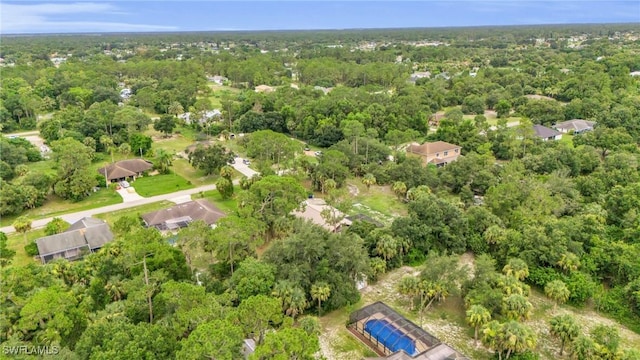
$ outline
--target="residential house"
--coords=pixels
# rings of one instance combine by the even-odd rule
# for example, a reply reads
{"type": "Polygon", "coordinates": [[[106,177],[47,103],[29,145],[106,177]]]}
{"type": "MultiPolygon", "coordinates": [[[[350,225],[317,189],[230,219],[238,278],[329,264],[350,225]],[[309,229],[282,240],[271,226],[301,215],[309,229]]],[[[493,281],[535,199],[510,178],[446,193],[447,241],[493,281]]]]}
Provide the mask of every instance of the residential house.
{"type": "Polygon", "coordinates": [[[228,78],[218,75],[213,76],[207,77],[208,81],[213,82],[218,85],[223,85],[224,83],[224,82],[228,81],[228,78]]]}
{"type": "MultiPolygon", "coordinates": [[[[202,125],[208,121],[209,119],[219,118],[223,115],[219,109],[214,109],[212,110],[208,110],[202,113],[199,119],[197,119],[198,123],[202,125]]],[[[185,112],[185,113],[178,115],[178,118],[184,120],[186,124],[190,124],[196,116],[191,116],[195,114],[189,112],[185,112]]]]}
{"type": "Polygon", "coordinates": [[[640,71],[632,71],[634,72],[630,72],[630,76],[635,77],[636,77],[640,76],[640,71]]]}
{"type": "Polygon", "coordinates": [[[470,360],[465,355],[440,340],[394,310],[383,302],[375,302],[355,311],[350,314],[347,329],[359,340],[369,347],[378,356],[360,358],[364,360],[470,360]]]}
{"type": "Polygon", "coordinates": [[[562,136],[562,133],[554,129],[549,128],[542,125],[533,125],[534,131],[536,136],[544,141],[560,140],[562,136]]]}
{"type": "Polygon", "coordinates": [[[561,122],[554,125],[553,128],[554,128],[562,133],[569,133],[578,134],[590,131],[594,129],[595,122],[581,119],[574,119],[562,122],[561,122]]]}
{"type": "Polygon", "coordinates": [[[243,355],[245,360],[249,359],[250,356],[254,353],[256,348],[256,344],[254,340],[250,338],[243,340],[242,349],[242,351],[241,351],[243,355]]]}
{"type": "Polygon", "coordinates": [[[255,87],[255,92],[269,93],[273,92],[277,89],[276,88],[266,85],[260,85],[255,87]]]}
{"type": "Polygon", "coordinates": [[[85,217],[73,224],[65,231],[59,234],[43,237],[36,240],[36,243],[42,263],[47,263],[56,259],[63,258],[69,260],[76,260],[81,258],[86,254],[97,251],[113,239],[113,235],[107,223],[101,220],[89,217],[85,217]]]}
{"type": "Polygon", "coordinates": [[[350,226],[353,222],[347,219],[344,214],[337,209],[329,205],[322,199],[316,198],[308,199],[304,202],[304,208],[301,212],[297,210],[291,213],[297,217],[309,220],[313,223],[322,227],[331,232],[337,232],[344,226],[350,226]],[[323,217],[323,211],[331,217],[337,220],[337,224],[332,224],[323,217]]]}
{"type": "Polygon", "coordinates": [[[135,178],[140,176],[145,172],[153,168],[153,164],[151,162],[141,159],[130,159],[116,162],[99,169],[98,172],[112,182],[117,182],[127,180],[135,180],[135,178]]]}
{"type": "Polygon", "coordinates": [[[420,156],[423,160],[424,164],[433,164],[439,167],[444,166],[449,163],[456,160],[461,154],[461,146],[456,145],[441,141],[437,141],[435,142],[427,142],[421,145],[417,143],[413,143],[407,147],[407,153],[420,156]]]}
{"type": "Polygon", "coordinates": [[[428,71],[424,71],[426,72],[415,72],[411,74],[409,82],[415,83],[418,79],[426,78],[430,78],[431,77],[431,73],[428,71]]]}
{"type": "Polygon", "coordinates": [[[127,88],[125,88],[120,91],[120,97],[123,99],[128,99],[131,97],[132,93],[131,89],[127,88]]]}
{"type": "Polygon", "coordinates": [[[168,230],[176,230],[188,226],[189,223],[196,221],[203,221],[208,225],[212,226],[221,218],[227,215],[214,205],[208,201],[203,199],[199,199],[176,205],[170,208],[148,213],[141,216],[146,227],[154,227],[159,230],[163,231],[168,230]]]}

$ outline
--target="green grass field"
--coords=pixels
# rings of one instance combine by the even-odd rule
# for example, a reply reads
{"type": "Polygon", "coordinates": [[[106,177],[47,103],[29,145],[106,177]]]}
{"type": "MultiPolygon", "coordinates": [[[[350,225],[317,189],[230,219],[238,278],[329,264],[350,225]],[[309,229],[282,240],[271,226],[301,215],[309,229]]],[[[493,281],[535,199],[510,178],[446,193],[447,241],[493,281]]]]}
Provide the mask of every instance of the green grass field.
{"type": "Polygon", "coordinates": [[[137,179],[131,184],[139,195],[144,197],[148,197],[165,194],[177,191],[193,188],[195,186],[180,176],[174,173],[170,174],[165,174],[152,176],[148,176],[137,179]]]}
{"type": "Polygon", "coordinates": [[[120,210],[112,212],[94,215],[94,217],[104,220],[112,226],[120,218],[126,216],[134,216],[138,217],[143,214],[151,212],[170,207],[176,204],[172,202],[168,201],[162,201],[153,203],[130,208],[120,210]]]}
{"type": "MultiPolygon", "coordinates": [[[[77,202],[62,199],[54,195],[50,195],[48,199],[43,206],[25,211],[21,214],[33,220],[57,216],[65,214],[97,208],[109,205],[117,204],[122,202],[122,197],[113,190],[101,188],[102,189],[90,195],[89,197],[77,202]]],[[[7,226],[11,225],[18,215],[12,216],[5,216],[0,219],[0,226],[7,226]]]]}
{"type": "Polygon", "coordinates": [[[33,258],[27,254],[24,248],[28,243],[34,241],[39,238],[45,236],[44,228],[30,231],[26,234],[27,242],[25,242],[23,234],[15,233],[7,235],[7,246],[10,250],[14,250],[16,253],[11,263],[12,266],[23,266],[28,264],[34,262],[33,258]]]}
{"type": "MultiPolygon", "coordinates": [[[[238,208],[237,202],[235,198],[224,200],[222,198],[217,190],[214,190],[192,195],[192,199],[194,200],[202,198],[208,200],[217,206],[228,215],[232,214],[237,212],[238,208]]],[[[236,194],[241,190],[239,186],[234,186],[234,194],[236,194]]]]}

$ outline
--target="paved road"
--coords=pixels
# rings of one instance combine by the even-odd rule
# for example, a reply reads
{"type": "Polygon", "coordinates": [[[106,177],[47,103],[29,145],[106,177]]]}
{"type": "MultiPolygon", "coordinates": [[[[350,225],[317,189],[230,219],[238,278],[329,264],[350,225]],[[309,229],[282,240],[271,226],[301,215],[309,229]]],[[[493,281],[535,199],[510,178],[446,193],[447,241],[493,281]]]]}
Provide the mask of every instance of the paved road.
{"type": "MultiPolygon", "coordinates": [[[[92,216],[96,214],[106,213],[152,203],[167,200],[171,200],[176,199],[179,203],[187,196],[205,191],[216,190],[215,184],[211,184],[191,189],[145,198],[138,200],[111,205],[106,206],[89,210],[72,213],[57,216],[70,223],[73,223],[85,217],[92,216]]],[[[34,229],[43,227],[53,219],[53,217],[32,221],[32,228],[34,229]]],[[[0,231],[9,234],[15,232],[13,226],[0,227],[0,231]]]]}

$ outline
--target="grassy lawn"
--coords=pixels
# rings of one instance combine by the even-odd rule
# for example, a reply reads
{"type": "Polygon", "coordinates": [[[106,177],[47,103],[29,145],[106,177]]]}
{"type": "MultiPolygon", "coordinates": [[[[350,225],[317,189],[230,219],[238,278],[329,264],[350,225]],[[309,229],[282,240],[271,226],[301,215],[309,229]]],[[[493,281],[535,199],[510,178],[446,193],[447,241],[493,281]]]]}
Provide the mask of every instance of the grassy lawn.
{"type": "MultiPolygon", "coordinates": [[[[194,200],[202,198],[208,200],[217,206],[221,210],[228,214],[232,214],[237,212],[238,207],[236,199],[234,198],[224,200],[216,189],[212,191],[208,191],[197,194],[192,195],[192,199],[194,200]]],[[[241,190],[239,186],[234,186],[234,193],[236,194],[241,190]]]]}
{"type": "Polygon", "coordinates": [[[132,184],[138,194],[144,197],[149,197],[173,192],[193,188],[194,186],[182,177],[174,173],[170,174],[166,174],[143,177],[135,180],[132,184]]]}
{"type": "Polygon", "coordinates": [[[574,135],[566,133],[564,134],[562,134],[562,138],[559,140],[561,143],[565,143],[568,145],[572,148],[574,147],[573,140],[574,135]]]}
{"type": "Polygon", "coordinates": [[[45,236],[44,229],[36,229],[38,230],[33,230],[27,233],[27,242],[25,242],[23,234],[15,233],[7,235],[7,246],[10,250],[14,250],[16,253],[11,263],[12,266],[23,266],[28,264],[34,262],[33,258],[27,254],[24,248],[29,242],[34,241],[39,238],[45,236]]]}
{"type": "MultiPolygon", "coordinates": [[[[367,207],[372,214],[366,214],[369,215],[381,214],[388,220],[398,216],[403,216],[407,214],[407,209],[405,204],[399,200],[395,194],[391,191],[390,186],[381,186],[375,185],[368,189],[362,183],[360,178],[356,178],[347,180],[347,186],[358,188],[358,195],[353,198],[354,203],[361,203],[366,208],[358,207],[354,207],[353,211],[356,213],[362,212],[367,213],[367,207]]],[[[381,216],[372,216],[378,218],[381,216]]]]}
{"type": "MultiPolygon", "coordinates": [[[[33,220],[57,216],[65,214],[97,208],[109,205],[117,204],[122,202],[122,197],[113,190],[103,188],[97,192],[93,193],[88,197],[78,202],[62,199],[54,195],[50,195],[48,199],[43,206],[33,209],[28,210],[21,214],[33,220]]],[[[18,216],[7,216],[0,219],[0,226],[10,226],[18,216]]]]}
{"type": "Polygon", "coordinates": [[[194,130],[187,127],[178,127],[170,137],[165,137],[160,132],[153,130],[151,126],[150,129],[145,132],[145,134],[152,137],[153,141],[153,149],[163,149],[175,153],[181,152],[194,143],[196,134],[194,130]]]}
{"type": "Polygon", "coordinates": [[[94,217],[99,218],[106,221],[112,226],[116,221],[122,217],[127,216],[134,216],[138,217],[143,214],[150,212],[156,211],[161,209],[168,208],[176,204],[172,202],[168,201],[161,201],[153,203],[130,208],[120,210],[108,213],[98,214],[94,215],[94,217]]]}
{"type": "Polygon", "coordinates": [[[189,181],[195,186],[200,186],[215,183],[218,177],[217,175],[204,175],[203,171],[195,168],[185,159],[177,159],[173,161],[172,169],[175,173],[189,181]]]}

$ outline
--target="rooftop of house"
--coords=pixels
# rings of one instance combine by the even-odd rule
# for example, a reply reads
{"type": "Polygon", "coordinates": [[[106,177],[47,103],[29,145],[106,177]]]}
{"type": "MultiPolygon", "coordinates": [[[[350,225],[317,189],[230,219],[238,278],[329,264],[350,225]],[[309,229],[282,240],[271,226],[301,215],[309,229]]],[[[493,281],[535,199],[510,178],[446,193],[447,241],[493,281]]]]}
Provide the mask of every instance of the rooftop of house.
{"type": "Polygon", "coordinates": [[[536,125],[538,124],[534,125],[533,124],[534,131],[537,137],[544,138],[544,139],[554,137],[561,134],[560,132],[554,129],[549,128],[542,125],[536,125]]]}
{"type": "Polygon", "coordinates": [[[120,161],[110,164],[105,167],[98,169],[98,172],[103,175],[105,175],[105,169],[106,171],[106,177],[110,180],[125,178],[138,175],[138,174],[149,170],[153,168],[153,164],[151,162],[141,159],[130,159],[120,161]]]}
{"type": "Polygon", "coordinates": [[[67,250],[87,246],[91,249],[101,248],[105,244],[113,239],[113,235],[111,232],[107,223],[101,220],[89,217],[86,217],[73,224],[65,231],[61,233],[40,238],[35,241],[38,248],[40,256],[58,253],[67,250]]]}
{"type": "Polygon", "coordinates": [[[142,215],[142,218],[148,226],[160,227],[170,229],[178,227],[174,226],[181,222],[202,221],[209,225],[215,224],[218,220],[227,215],[214,205],[205,199],[196,200],[176,205],[170,208],[160,210],[142,215]]]}
{"type": "Polygon", "coordinates": [[[417,143],[413,143],[407,148],[407,152],[423,155],[431,155],[439,153],[442,153],[446,151],[450,151],[461,148],[460,146],[442,141],[438,141],[434,142],[426,142],[421,145],[417,143]]]}
{"type": "Polygon", "coordinates": [[[553,127],[557,129],[562,129],[578,131],[588,129],[592,129],[596,122],[580,119],[573,119],[569,120],[555,124],[553,127]]]}

